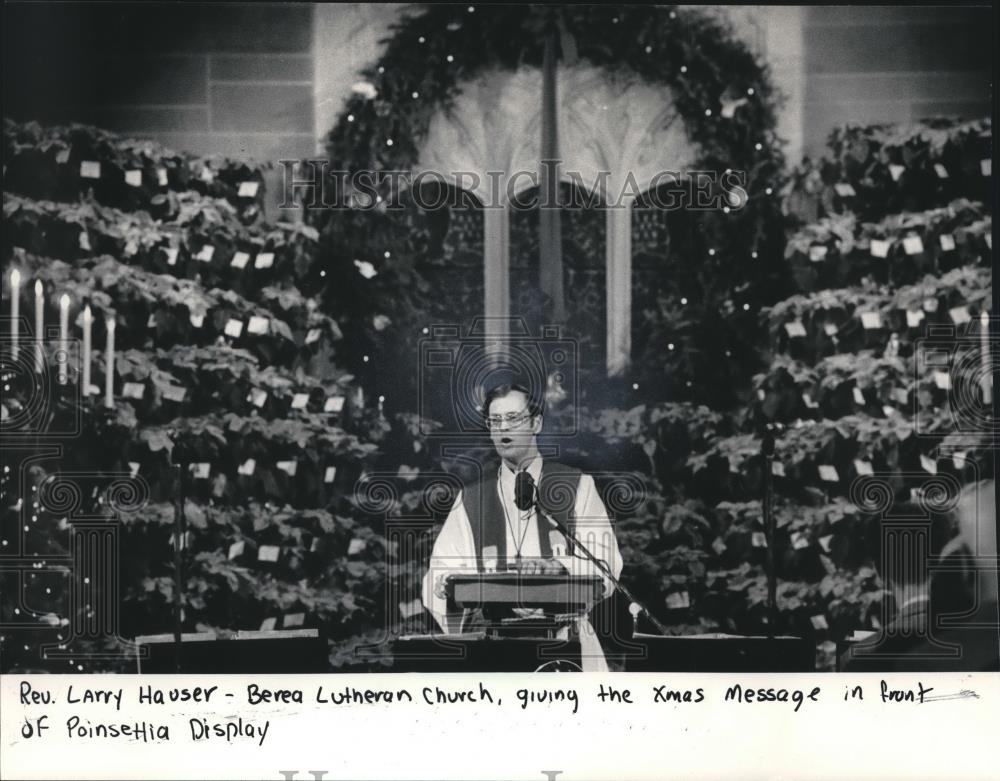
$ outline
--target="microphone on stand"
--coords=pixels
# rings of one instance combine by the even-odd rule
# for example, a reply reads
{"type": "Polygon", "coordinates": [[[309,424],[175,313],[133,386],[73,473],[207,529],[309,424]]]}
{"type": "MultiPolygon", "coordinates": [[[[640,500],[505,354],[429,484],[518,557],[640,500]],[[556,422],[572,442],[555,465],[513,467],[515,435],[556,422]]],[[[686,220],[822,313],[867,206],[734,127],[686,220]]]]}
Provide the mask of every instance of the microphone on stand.
{"type": "Polygon", "coordinates": [[[517,473],[515,480],[515,503],[519,510],[523,512],[531,508],[535,503],[535,485],[534,480],[530,474],[525,469],[517,473]]]}
{"type": "Polygon", "coordinates": [[[567,525],[547,511],[537,500],[535,506],[537,513],[563,534],[571,551],[575,548],[579,550],[606,575],[615,587],[619,590],[648,617],[651,622],[663,636],[668,636],[669,633],[665,625],[656,618],[645,604],[638,599],[614,574],[607,562],[599,558],[569,529],[567,525]]]}

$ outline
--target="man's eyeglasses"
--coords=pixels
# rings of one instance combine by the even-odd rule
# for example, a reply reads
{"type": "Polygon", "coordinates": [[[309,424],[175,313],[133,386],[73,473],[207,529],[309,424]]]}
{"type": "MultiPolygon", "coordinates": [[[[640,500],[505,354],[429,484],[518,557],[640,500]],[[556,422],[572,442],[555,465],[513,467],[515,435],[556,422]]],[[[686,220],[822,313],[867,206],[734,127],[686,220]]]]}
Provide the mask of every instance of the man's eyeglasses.
{"type": "Polygon", "coordinates": [[[504,415],[491,415],[486,418],[487,425],[491,429],[497,429],[506,424],[509,428],[514,428],[519,426],[533,417],[529,412],[511,412],[504,415]]]}

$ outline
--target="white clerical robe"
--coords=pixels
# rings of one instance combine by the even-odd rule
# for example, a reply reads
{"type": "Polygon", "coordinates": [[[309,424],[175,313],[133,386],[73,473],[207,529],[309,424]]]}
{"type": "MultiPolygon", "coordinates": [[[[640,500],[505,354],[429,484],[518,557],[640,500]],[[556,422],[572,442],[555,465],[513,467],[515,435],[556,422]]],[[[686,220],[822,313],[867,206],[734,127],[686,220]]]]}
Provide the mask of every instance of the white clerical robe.
{"type": "MultiPolygon", "coordinates": [[[[470,523],[460,492],[434,545],[428,570],[423,581],[423,601],[445,634],[459,631],[457,616],[448,614],[446,598],[442,596],[444,579],[450,574],[477,572],[477,559],[470,523]]],[[[599,559],[605,562],[616,578],[620,575],[622,564],[618,545],[605,508],[591,476],[581,473],[574,510],[576,537],[599,559]]],[[[539,541],[538,515],[533,507],[524,512],[515,505],[515,472],[502,464],[497,483],[498,498],[505,513],[506,565],[513,565],[519,550],[521,558],[537,558],[541,556],[539,541]]],[[[584,617],[577,620],[577,628],[585,670],[606,671],[607,667],[601,648],[590,622],[584,617]]],[[[553,558],[560,562],[571,575],[598,576],[603,580],[605,598],[614,590],[614,585],[604,572],[583,555],[567,555],[565,550],[553,550],[553,558]]],[[[537,457],[526,467],[537,487],[541,477],[542,457],[537,457]]],[[[543,533],[549,534],[550,525],[543,517],[543,533]]],[[[491,569],[491,562],[484,554],[484,566],[491,569]]]]}

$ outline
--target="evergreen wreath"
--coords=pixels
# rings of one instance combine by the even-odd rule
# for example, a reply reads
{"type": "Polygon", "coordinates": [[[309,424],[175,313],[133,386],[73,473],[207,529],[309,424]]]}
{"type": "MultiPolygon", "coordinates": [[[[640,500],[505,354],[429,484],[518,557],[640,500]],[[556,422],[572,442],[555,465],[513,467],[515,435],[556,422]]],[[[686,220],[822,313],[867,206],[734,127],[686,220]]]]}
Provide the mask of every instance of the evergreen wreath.
{"type": "MultiPolygon", "coordinates": [[[[557,21],[565,50],[572,45],[579,58],[611,73],[633,73],[649,84],[667,87],[698,154],[696,170],[746,172],[747,203],[740,209],[688,213],[694,238],[684,249],[703,297],[684,313],[693,327],[671,340],[702,357],[695,367],[671,367],[660,344],[653,360],[657,377],[672,376],[683,397],[705,393],[723,405],[734,403],[733,387],[745,387],[757,365],[754,345],[760,307],[781,297],[781,216],[778,201],[784,157],[774,130],[777,98],[766,69],[723,22],[694,9],[646,6],[557,5],[433,5],[404,17],[393,27],[383,55],[366,69],[325,143],[331,170],[349,173],[407,171],[417,162],[420,146],[434,116],[450,108],[466,83],[489,70],[541,65],[546,24],[557,21]],[[700,387],[676,381],[687,371],[700,387]]],[[[417,341],[441,296],[420,272],[428,250],[413,219],[385,209],[317,209],[309,217],[324,236],[314,281],[325,289],[329,311],[335,312],[356,355],[350,367],[375,395],[390,387],[403,404],[401,361],[410,370],[417,341]]],[[[378,192],[387,204],[399,196],[388,177],[378,192]]],[[[637,354],[634,362],[647,373],[651,361],[637,354]]],[[[657,335],[671,327],[653,324],[648,330],[657,335]]],[[[663,382],[644,382],[645,387],[663,386],[663,382]]]]}

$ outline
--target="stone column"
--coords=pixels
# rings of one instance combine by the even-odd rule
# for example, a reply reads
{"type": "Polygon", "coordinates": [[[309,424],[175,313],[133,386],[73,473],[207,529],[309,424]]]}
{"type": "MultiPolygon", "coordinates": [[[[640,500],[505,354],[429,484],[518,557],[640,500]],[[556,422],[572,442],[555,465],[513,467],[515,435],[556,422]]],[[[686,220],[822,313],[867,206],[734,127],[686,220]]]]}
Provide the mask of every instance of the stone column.
{"type": "Polygon", "coordinates": [[[497,205],[487,204],[483,210],[484,238],[484,306],[485,324],[484,333],[487,338],[486,348],[499,362],[506,351],[506,343],[510,313],[510,283],[509,224],[510,216],[509,205],[497,205]]]}
{"type": "Polygon", "coordinates": [[[607,371],[610,377],[623,374],[628,369],[631,348],[632,292],[631,282],[632,270],[631,228],[633,203],[631,199],[622,204],[609,207],[606,211],[606,268],[607,290],[606,298],[607,348],[607,371]]]}

